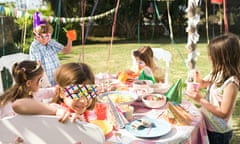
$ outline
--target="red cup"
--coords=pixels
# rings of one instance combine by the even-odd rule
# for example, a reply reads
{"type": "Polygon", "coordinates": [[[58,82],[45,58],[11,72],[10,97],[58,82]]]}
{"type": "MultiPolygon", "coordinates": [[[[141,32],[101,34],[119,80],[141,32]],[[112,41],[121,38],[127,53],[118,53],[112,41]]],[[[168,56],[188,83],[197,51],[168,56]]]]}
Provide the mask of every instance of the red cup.
{"type": "Polygon", "coordinates": [[[97,120],[103,120],[107,119],[107,104],[105,103],[96,103],[95,108],[95,113],[97,120]]]}
{"type": "Polygon", "coordinates": [[[66,33],[67,37],[72,41],[76,40],[77,37],[76,30],[68,30],[66,33]]]}

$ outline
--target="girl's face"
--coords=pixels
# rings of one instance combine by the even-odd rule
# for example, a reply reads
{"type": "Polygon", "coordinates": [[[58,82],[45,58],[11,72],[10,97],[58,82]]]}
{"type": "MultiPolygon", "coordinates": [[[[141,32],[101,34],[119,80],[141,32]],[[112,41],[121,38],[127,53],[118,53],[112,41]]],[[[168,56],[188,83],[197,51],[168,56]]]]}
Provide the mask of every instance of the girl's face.
{"type": "Polygon", "coordinates": [[[145,62],[140,59],[139,57],[135,57],[136,61],[137,65],[138,63],[138,68],[141,69],[145,67],[146,66],[145,62]]]}
{"type": "Polygon", "coordinates": [[[28,87],[29,91],[36,92],[37,92],[39,88],[39,84],[43,76],[43,73],[30,80],[27,80],[26,85],[28,87]]]}
{"type": "Polygon", "coordinates": [[[79,114],[83,114],[86,110],[91,104],[92,103],[92,99],[87,99],[87,98],[83,96],[76,100],[73,100],[72,98],[64,96],[65,98],[64,97],[64,102],[67,106],[73,110],[74,110],[75,113],[79,114]]]}

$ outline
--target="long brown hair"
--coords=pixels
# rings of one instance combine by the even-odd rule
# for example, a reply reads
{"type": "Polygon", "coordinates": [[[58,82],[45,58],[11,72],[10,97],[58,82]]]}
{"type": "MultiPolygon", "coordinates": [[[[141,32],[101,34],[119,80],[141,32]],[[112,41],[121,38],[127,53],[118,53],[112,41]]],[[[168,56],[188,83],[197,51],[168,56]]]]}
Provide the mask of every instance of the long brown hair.
{"type": "MultiPolygon", "coordinates": [[[[87,64],[83,63],[72,63],[74,62],[70,63],[63,64],[56,70],[55,75],[55,79],[57,84],[62,88],[63,88],[71,84],[93,84],[95,83],[95,79],[94,74],[91,69],[87,64]]],[[[61,92],[60,88],[55,97],[54,97],[52,102],[59,103],[59,104],[63,102],[63,100],[60,96],[60,90],[61,92]]],[[[95,105],[96,99],[97,98],[93,98],[92,103],[87,109],[93,109],[95,105]]]]}
{"type": "Polygon", "coordinates": [[[208,46],[208,54],[212,62],[212,81],[215,81],[218,77],[220,73],[221,75],[221,79],[218,79],[218,85],[220,85],[227,79],[231,76],[237,76],[239,80],[240,78],[240,45],[238,36],[235,35],[231,33],[227,33],[216,37],[212,40],[210,42],[208,46]]]}
{"type": "Polygon", "coordinates": [[[32,97],[32,95],[29,95],[29,91],[26,85],[27,80],[31,80],[36,77],[40,75],[44,72],[42,67],[40,63],[36,61],[26,60],[23,61],[19,63],[15,63],[12,67],[12,75],[14,79],[15,83],[12,87],[5,91],[3,95],[0,96],[0,106],[2,106],[6,104],[7,102],[12,101],[12,102],[18,99],[26,97],[32,97]]]}
{"type": "Polygon", "coordinates": [[[140,59],[140,60],[144,61],[146,65],[150,67],[152,69],[154,68],[153,53],[153,52],[150,46],[144,46],[140,48],[133,52],[133,54],[135,57],[139,57],[140,59]]]}

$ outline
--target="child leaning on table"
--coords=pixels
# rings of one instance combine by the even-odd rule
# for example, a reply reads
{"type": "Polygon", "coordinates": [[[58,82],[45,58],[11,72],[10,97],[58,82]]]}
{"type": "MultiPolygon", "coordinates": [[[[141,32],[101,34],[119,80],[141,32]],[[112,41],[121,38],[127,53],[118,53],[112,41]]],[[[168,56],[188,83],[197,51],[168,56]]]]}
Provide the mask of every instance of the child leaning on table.
{"type": "Polygon", "coordinates": [[[40,103],[31,99],[24,99],[18,100],[13,103],[13,108],[17,113],[22,114],[32,114],[51,115],[55,115],[60,116],[59,121],[64,122],[70,117],[72,116],[74,120],[78,118],[82,119],[83,117],[88,122],[87,111],[85,110],[91,110],[95,107],[96,99],[97,94],[94,85],[95,79],[94,75],[92,71],[88,65],[83,63],[67,63],[62,65],[55,71],[55,79],[57,83],[56,93],[57,93],[50,105],[48,104],[40,103]]]}
{"type": "Polygon", "coordinates": [[[211,72],[209,76],[202,79],[200,77],[199,72],[195,72],[195,77],[196,81],[200,83],[201,87],[207,87],[207,91],[206,98],[198,91],[191,90],[187,91],[187,95],[194,100],[201,104],[202,111],[204,116],[207,128],[208,136],[210,144],[229,144],[232,137],[233,130],[232,125],[232,115],[236,102],[239,89],[240,71],[240,47],[239,38],[233,34],[229,33],[218,36],[209,42],[208,47],[208,55],[210,60],[212,64],[212,68],[211,72]]]}
{"type": "Polygon", "coordinates": [[[45,99],[51,98],[55,93],[55,89],[53,88],[39,89],[39,82],[40,82],[43,75],[44,71],[40,63],[40,62],[28,60],[24,60],[24,61],[17,63],[15,63],[12,67],[12,75],[14,79],[15,83],[12,87],[5,91],[0,97],[0,119],[8,116],[12,116],[16,115],[12,108],[12,103],[17,100],[19,99],[26,98],[32,98],[37,101],[41,101],[45,99]]]}

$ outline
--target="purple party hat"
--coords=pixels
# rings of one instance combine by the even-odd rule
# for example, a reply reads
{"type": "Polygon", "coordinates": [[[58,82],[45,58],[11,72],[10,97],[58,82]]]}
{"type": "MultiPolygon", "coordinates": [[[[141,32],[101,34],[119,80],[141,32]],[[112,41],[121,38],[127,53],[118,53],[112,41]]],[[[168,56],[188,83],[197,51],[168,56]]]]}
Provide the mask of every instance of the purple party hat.
{"type": "Polygon", "coordinates": [[[45,20],[44,19],[40,12],[35,12],[33,16],[33,28],[35,28],[41,24],[45,24],[48,22],[45,20]]]}

